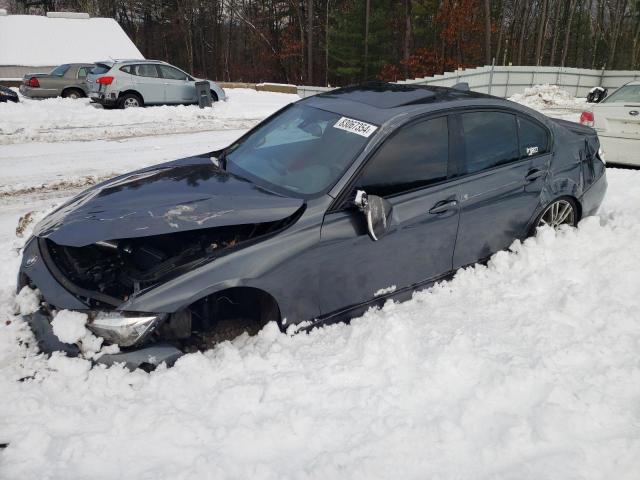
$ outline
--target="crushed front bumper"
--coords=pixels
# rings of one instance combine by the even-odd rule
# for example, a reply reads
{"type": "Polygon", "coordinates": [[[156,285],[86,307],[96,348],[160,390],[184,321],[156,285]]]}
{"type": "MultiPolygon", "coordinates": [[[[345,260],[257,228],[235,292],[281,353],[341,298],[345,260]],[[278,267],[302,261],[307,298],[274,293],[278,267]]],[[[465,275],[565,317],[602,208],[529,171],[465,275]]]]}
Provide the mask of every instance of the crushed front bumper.
{"type": "MultiPolygon", "coordinates": [[[[171,345],[163,343],[151,345],[137,349],[114,354],[106,354],[97,358],[93,363],[108,365],[120,363],[133,370],[142,366],[150,366],[155,367],[164,362],[168,366],[172,366],[183,353],[171,345]]],[[[30,326],[36,338],[38,348],[43,353],[49,354],[58,351],[63,352],[72,357],[79,356],[80,350],[77,345],[62,343],[53,332],[50,316],[46,312],[38,311],[22,317],[30,326]]]]}
{"type": "MultiPolygon", "coordinates": [[[[99,336],[125,347],[132,347],[122,353],[102,355],[95,362],[105,364],[123,363],[129,368],[135,369],[143,364],[158,365],[163,362],[170,366],[182,355],[181,351],[171,345],[157,343],[135,347],[134,344],[142,344],[159,322],[152,322],[147,325],[142,325],[134,320],[154,317],[163,321],[165,314],[143,314],[134,312],[130,315],[114,311],[92,318],[93,324],[86,326],[99,336]],[[119,318],[127,321],[118,323],[119,318]],[[128,344],[127,338],[134,339],[128,344]]],[[[25,285],[32,285],[40,290],[43,301],[59,310],[63,309],[91,313],[92,307],[83,300],[82,295],[71,293],[76,287],[66,280],[55,268],[51,261],[47,261],[48,255],[46,248],[40,246],[37,238],[33,237],[25,244],[17,285],[18,293],[25,285]]],[[[62,343],[53,332],[50,315],[43,309],[35,313],[22,317],[29,324],[35,335],[40,351],[48,354],[58,350],[64,352],[69,356],[78,356],[80,351],[77,345],[62,343]]]]}

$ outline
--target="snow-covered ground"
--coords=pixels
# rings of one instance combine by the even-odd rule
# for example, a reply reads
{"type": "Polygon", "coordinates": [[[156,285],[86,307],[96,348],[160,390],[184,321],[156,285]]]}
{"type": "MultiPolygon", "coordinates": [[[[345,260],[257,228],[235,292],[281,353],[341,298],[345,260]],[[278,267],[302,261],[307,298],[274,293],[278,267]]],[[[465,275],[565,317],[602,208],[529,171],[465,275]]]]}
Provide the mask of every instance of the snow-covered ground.
{"type": "MultiPolygon", "coordinates": [[[[0,145],[0,445],[0,478],[7,479],[299,478],[580,479],[640,479],[640,248],[640,171],[609,169],[609,191],[598,217],[585,218],[577,229],[546,231],[493,257],[489,264],[459,271],[454,279],[414,296],[413,300],[372,311],[348,325],[336,325],[297,336],[280,335],[272,324],[257,336],[226,342],[207,352],[184,356],[173,368],[147,373],[115,367],[90,369],[89,361],[55,355],[48,359],[36,353],[28,327],[13,314],[14,290],[20,247],[32,224],[18,237],[15,232],[19,217],[32,210],[36,218],[80,189],[86,176],[98,177],[222,146],[243,132],[237,130],[125,139],[0,145]]],[[[250,107],[238,107],[240,117],[251,113],[250,107]]],[[[234,121],[231,95],[228,120],[234,121]]],[[[0,110],[0,122],[9,122],[0,110]]]]}
{"type": "Polygon", "coordinates": [[[258,92],[251,89],[227,89],[228,101],[215,103],[212,108],[201,109],[197,106],[160,106],[140,109],[106,110],[96,106],[87,99],[71,99],[57,98],[42,100],[34,100],[21,97],[20,102],[0,104],[0,145],[34,142],[86,141],[93,140],[119,139],[144,136],[236,129],[247,129],[278,109],[298,99],[297,95],[290,94],[258,92]]]}

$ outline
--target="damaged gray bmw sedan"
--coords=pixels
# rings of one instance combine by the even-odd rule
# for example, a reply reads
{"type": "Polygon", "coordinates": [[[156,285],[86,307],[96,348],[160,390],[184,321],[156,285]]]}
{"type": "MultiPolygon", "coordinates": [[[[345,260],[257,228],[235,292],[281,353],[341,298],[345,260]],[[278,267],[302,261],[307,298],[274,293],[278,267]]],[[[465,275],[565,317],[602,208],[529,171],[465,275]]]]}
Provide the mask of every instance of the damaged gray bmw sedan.
{"type": "Polygon", "coordinates": [[[40,222],[24,248],[17,289],[38,288],[41,298],[40,311],[26,316],[44,353],[60,349],[75,356],[78,346],[63,343],[52,333],[51,318],[61,309],[87,313],[87,328],[108,343],[118,345],[121,352],[100,357],[103,363],[123,362],[132,367],[171,363],[184,352],[201,349],[244,332],[255,333],[268,322],[276,322],[282,331],[347,320],[390,298],[407,299],[415,289],[424,288],[534,233],[537,226],[572,226],[598,209],[606,190],[605,168],[594,129],[550,118],[528,108],[502,99],[460,89],[376,83],[336,90],[299,101],[280,110],[225,149],[146,168],[96,185],[66,203],[40,222]]]}

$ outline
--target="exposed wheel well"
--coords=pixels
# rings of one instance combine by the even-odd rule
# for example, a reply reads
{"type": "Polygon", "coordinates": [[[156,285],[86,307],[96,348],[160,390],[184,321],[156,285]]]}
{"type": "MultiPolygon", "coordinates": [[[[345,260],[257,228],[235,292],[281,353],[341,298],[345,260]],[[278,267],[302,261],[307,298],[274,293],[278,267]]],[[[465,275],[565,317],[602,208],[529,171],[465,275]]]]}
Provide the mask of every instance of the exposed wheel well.
{"type": "Polygon", "coordinates": [[[219,98],[216,92],[212,89],[210,91],[212,102],[216,102],[219,101],[219,98]]]}
{"type": "Polygon", "coordinates": [[[250,287],[234,287],[214,293],[195,302],[186,309],[190,312],[192,337],[196,340],[205,338],[213,340],[208,346],[223,340],[231,340],[244,332],[252,335],[257,333],[263,326],[272,321],[276,321],[280,329],[282,329],[278,304],[274,297],[261,289],[250,287]]]}

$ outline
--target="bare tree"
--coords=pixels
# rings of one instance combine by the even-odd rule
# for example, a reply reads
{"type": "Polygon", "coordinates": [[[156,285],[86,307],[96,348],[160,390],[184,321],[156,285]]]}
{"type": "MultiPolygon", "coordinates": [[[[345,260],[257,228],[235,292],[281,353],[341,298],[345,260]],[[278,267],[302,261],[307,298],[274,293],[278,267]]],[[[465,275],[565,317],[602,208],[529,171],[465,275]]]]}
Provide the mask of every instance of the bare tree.
{"type": "Polygon", "coordinates": [[[572,21],[575,11],[577,3],[577,0],[571,0],[569,7],[568,16],[566,22],[565,34],[564,43],[561,60],[561,67],[565,66],[567,55],[569,48],[569,43],[572,21]]]}
{"type": "Polygon", "coordinates": [[[491,64],[491,7],[490,0],[484,0],[484,9],[485,31],[485,62],[487,65],[491,64]]]}

